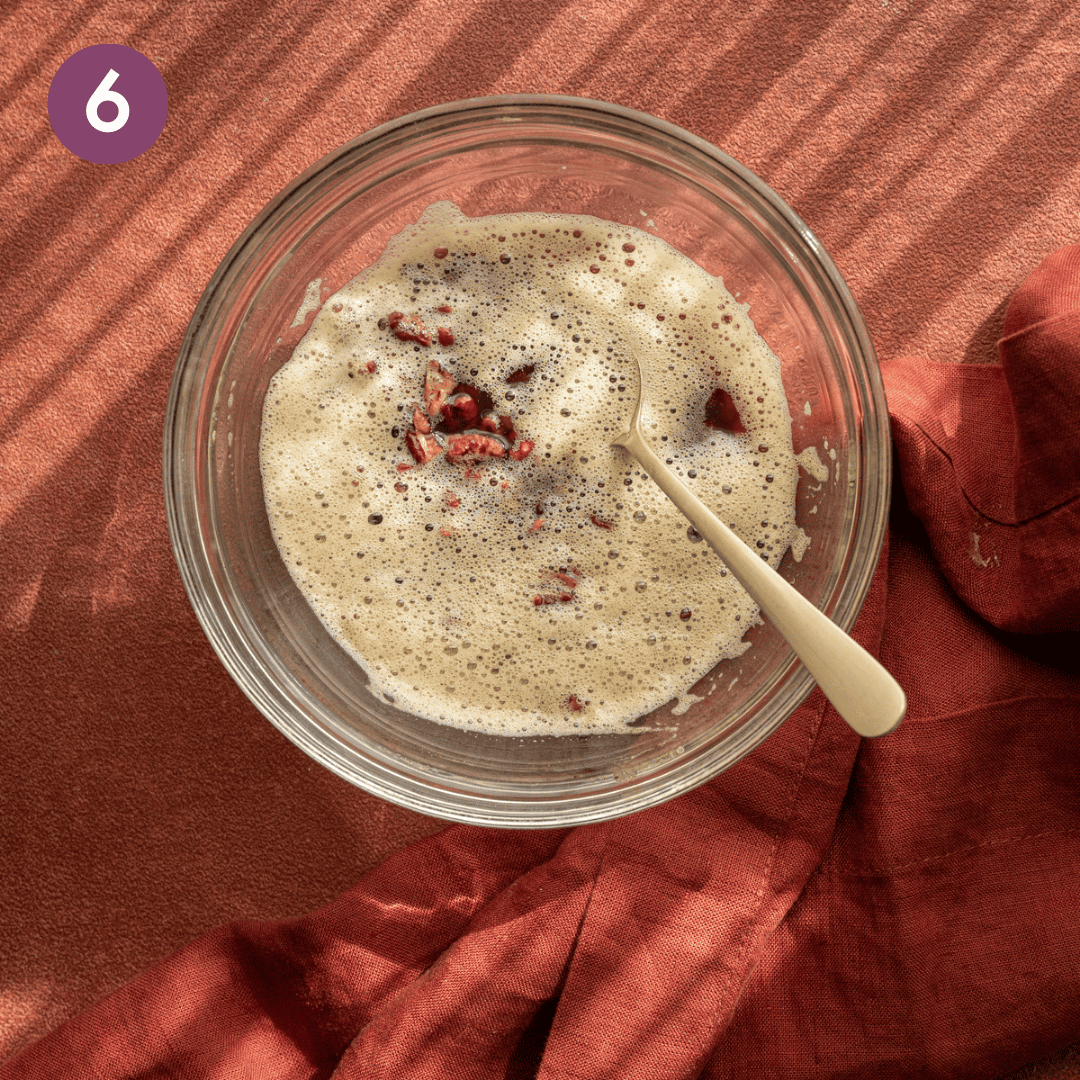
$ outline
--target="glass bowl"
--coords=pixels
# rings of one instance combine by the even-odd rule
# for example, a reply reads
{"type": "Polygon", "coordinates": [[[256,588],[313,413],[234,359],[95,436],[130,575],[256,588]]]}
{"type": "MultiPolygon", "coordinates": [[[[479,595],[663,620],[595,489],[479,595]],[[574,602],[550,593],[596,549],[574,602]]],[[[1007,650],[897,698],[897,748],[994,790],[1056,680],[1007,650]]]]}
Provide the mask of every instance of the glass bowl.
{"type": "Polygon", "coordinates": [[[845,629],[851,629],[865,597],[883,544],[890,486],[890,443],[883,387],[863,320],[835,266],[806,226],[776,194],[741,165],[699,138],[648,115],[596,101],[548,96],[513,96],[467,100],[425,110],[381,126],[329,154],[277,196],[246,230],[214,274],[190,323],[174,372],[164,428],[165,501],[172,545],[188,595],[209,640],[233,678],[262,713],[299,747],[334,772],[379,797],[435,817],[490,826],[525,827],[568,826],[635,812],[701,784],[752,751],[792,713],[814,686],[808,673],[768,622],[749,630],[750,649],[737,659],[723,661],[693,689],[702,698],[674,716],[671,703],[655,712],[662,722],[636,734],[508,737],[444,726],[403,712],[370,693],[363,670],[329,634],[288,575],[271,534],[263,497],[258,451],[263,398],[271,377],[288,359],[321,302],[378,257],[389,239],[436,201],[452,200],[468,215],[544,209],[593,216],[653,231],[716,276],[749,308],[756,329],[781,359],[796,452],[815,447],[815,473],[800,477],[795,520],[812,540],[801,562],[786,554],[780,572],[845,629]]]}

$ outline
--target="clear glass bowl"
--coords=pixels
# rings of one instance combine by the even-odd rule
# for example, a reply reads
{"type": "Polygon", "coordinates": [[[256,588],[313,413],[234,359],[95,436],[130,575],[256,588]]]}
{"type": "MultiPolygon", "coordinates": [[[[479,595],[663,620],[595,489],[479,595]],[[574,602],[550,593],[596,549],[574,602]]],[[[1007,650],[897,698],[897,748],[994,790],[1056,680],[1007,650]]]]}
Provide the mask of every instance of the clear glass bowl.
{"type": "Polygon", "coordinates": [[[331,638],[292,582],[272,538],[264,505],[258,455],[262,402],[271,375],[286,361],[310,322],[292,326],[311,283],[320,278],[322,300],[377,258],[388,240],[436,200],[454,200],[469,216],[529,209],[577,213],[651,229],[714,274],[749,307],[756,329],[782,360],[796,452],[816,446],[829,474],[821,487],[804,474],[800,482],[796,521],[813,539],[801,563],[786,554],[780,572],[845,629],[851,629],[865,597],[883,544],[890,486],[890,445],[885,398],[872,347],[859,311],[833,263],[807,227],[777,195],[736,161],[682,129],[625,108],[584,99],[515,95],[462,101],[415,113],[363,135],[318,162],[270,203],[238,240],[209,283],[189,326],[175,369],[164,429],[165,500],[172,543],[186,590],[208,638],[235,681],[271,722],[314,759],[369,792],[428,815],[495,827],[567,826],[638,811],[699,785],[751,752],[791,714],[814,686],[809,675],[768,622],[749,631],[752,646],[740,659],[724,661],[698,685],[716,689],[677,717],[665,705],[662,725],[639,734],[517,738],[459,730],[402,713],[370,693],[361,667],[331,638]]]}

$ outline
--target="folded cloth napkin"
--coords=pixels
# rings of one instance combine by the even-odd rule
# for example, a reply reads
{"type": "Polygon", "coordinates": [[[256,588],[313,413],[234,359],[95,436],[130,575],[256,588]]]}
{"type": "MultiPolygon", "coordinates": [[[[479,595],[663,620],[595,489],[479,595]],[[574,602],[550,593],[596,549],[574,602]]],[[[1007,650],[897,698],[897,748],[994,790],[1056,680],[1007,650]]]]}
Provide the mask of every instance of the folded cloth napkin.
{"type": "Polygon", "coordinates": [[[510,833],[456,825],[393,856],[337,901],[299,920],[232,924],[208,934],[0,1067],[0,1080],[43,1078],[479,1078],[904,1077],[994,1077],[1060,1049],[1080,1038],[1080,771],[1075,736],[1080,715],[1080,468],[1080,246],[1057,253],[1024,285],[1009,309],[998,365],[960,366],[894,360],[884,368],[900,469],[889,544],[854,634],[898,676],[910,696],[909,716],[896,733],[861,743],[817,692],[755,753],[697,791],[626,819],[572,830],[510,833]]]}

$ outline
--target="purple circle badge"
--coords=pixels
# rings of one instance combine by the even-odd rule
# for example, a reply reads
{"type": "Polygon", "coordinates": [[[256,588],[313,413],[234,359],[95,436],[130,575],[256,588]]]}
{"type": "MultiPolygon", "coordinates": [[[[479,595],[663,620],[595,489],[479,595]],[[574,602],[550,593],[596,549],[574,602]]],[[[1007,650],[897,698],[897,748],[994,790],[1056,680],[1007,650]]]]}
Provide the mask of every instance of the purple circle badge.
{"type": "Polygon", "coordinates": [[[54,132],[66,148],[80,158],[98,164],[115,164],[129,161],[145,152],[156,142],[164,127],[168,111],[168,94],[163,78],[153,62],[140,52],[122,45],[101,44],[82,49],[67,59],[56,72],[50,85],[48,100],[49,119],[54,132]]]}

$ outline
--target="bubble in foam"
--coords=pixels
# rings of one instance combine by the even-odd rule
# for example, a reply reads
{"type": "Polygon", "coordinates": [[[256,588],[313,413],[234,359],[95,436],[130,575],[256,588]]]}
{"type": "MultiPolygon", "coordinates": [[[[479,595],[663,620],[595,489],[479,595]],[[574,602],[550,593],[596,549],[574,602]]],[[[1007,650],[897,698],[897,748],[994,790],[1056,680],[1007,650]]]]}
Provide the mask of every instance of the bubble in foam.
{"type": "Polygon", "coordinates": [[[722,658],[741,655],[757,608],[653,482],[610,441],[628,425],[636,387],[635,353],[648,373],[651,394],[643,415],[647,437],[750,544],[775,566],[793,541],[796,468],[778,362],[754,331],[746,311],[714,278],[658,239],[632,228],[585,217],[537,214],[468,219],[450,204],[437,204],[391,242],[381,259],[329,299],[265,396],[260,458],[271,527],[285,563],[320,619],[366,670],[374,693],[433,721],[509,734],[625,731],[629,722],[680,695],[722,658]],[[707,403],[719,386],[735,405],[741,431],[706,426],[707,403]],[[633,267],[615,254],[634,249],[633,267]]]}

